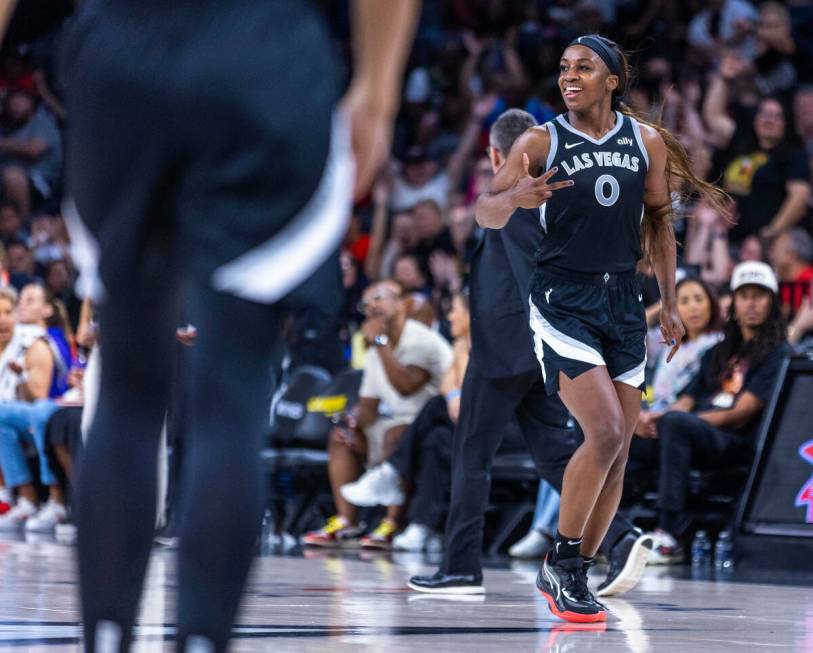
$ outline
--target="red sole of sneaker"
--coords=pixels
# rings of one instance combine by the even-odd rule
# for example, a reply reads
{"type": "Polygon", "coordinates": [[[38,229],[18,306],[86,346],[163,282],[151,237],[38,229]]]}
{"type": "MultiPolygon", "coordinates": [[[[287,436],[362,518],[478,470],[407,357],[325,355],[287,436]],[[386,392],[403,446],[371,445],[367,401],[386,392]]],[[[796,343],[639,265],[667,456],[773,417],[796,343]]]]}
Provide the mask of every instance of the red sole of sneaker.
{"type": "Polygon", "coordinates": [[[567,611],[561,611],[557,608],[553,597],[543,591],[539,590],[542,595],[546,600],[552,613],[556,616],[566,621],[573,623],[593,623],[606,621],[606,612],[602,610],[596,614],[588,615],[567,611]]]}

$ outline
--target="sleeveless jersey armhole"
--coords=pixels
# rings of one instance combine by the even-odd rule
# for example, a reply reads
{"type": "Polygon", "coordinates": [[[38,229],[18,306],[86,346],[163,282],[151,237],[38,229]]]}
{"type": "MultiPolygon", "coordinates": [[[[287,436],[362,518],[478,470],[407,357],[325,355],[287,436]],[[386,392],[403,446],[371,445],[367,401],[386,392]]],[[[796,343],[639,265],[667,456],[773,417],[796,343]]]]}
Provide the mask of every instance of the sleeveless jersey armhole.
{"type": "Polygon", "coordinates": [[[551,120],[544,124],[550,136],[550,146],[548,155],[546,161],[545,171],[550,170],[556,157],[558,146],[558,136],[557,129],[551,120]]]}
{"type": "Polygon", "coordinates": [[[640,150],[648,171],[650,164],[648,152],[641,133],[639,122],[634,118],[630,116],[626,116],[629,118],[633,133],[635,137],[638,146],[640,150]]]}

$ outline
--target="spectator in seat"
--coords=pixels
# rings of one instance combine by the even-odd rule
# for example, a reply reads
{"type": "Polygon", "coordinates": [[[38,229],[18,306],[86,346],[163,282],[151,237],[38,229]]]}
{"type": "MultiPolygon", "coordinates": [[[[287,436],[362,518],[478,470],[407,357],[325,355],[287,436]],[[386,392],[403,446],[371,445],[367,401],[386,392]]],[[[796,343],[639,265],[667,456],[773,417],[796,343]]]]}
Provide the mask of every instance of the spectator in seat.
{"type": "Polygon", "coordinates": [[[364,265],[365,275],[370,282],[393,277],[395,259],[401,255],[412,251],[418,244],[419,238],[412,212],[407,210],[389,214],[388,207],[393,182],[392,175],[388,172],[384,172],[374,185],[372,190],[373,212],[369,249],[364,265]]]}
{"type": "Polygon", "coordinates": [[[470,114],[456,147],[447,160],[445,165],[442,169],[422,146],[414,145],[408,148],[395,175],[389,206],[392,211],[401,211],[409,209],[426,200],[432,200],[442,211],[448,207],[449,196],[460,184],[465,174],[468,160],[482,133],[484,119],[493,108],[493,102],[481,101],[472,105],[470,114]]]}
{"type": "Polygon", "coordinates": [[[418,259],[412,254],[405,253],[398,256],[395,261],[393,279],[396,281],[408,291],[429,294],[429,289],[426,274],[422,268],[418,259]]]}
{"type": "Polygon", "coordinates": [[[6,250],[7,260],[7,266],[11,285],[20,291],[26,286],[35,282],[37,279],[35,267],[35,262],[31,251],[25,243],[21,241],[15,241],[8,245],[6,250]]]}
{"type": "Polygon", "coordinates": [[[737,48],[745,56],[754,56],[757,45],[752,34],[753,26],[758,18],[758,13],[752,4],[744,0],[711,0],[703,4],[705,8],[694,16],[688,26],[688,42],[702,57],[705,62],[711,62],[727,47],[737,48]]]}
{"type": "Polygon", "coordinates": [[[33,192],[43,199],[50,199],[58,188],[62,162],[62,140],[56,122],[46,111],[37,109],[33,96],[23,91],[11,92],[6,101],[5,112],[11,124],[11,129],[0,140],[0,164],[3,189],[6,196],[16,202],[24,216],[29,216],[33,192]]]}
{"type": "Polygon", "coordinates": [[[440,251],[449,254],[455,254],[456,252],[450,231],[445,224],[443,212],[438,204],[431,200],[426,200],[417,204],[412,210],[415,222],[415,227],[419,238],[419,242],[412,252],[418,259],[423,266],[428,266],[429,261],[433,254],[440,251]]]}
{"type": "Polygon", "coordinates": [[[373,284],[364,293],[363,306],[366,317],[362,330],[368,347],[357,405],[347,419],[346,427],[334,428],[330,435],[328,449],[329,458],[328,471],[338,514],[328,520],[322,529],[304,535],[306,545],[326,547],[361,545],[373,548],[390,548],[402,507],[395,506],[388,510],[387,516],[374,531],[362,540],[365,526],[357,521],[357,508],[341,497],[340,488],[360,477],[365,463],[369,469],[380,463],[392,454],[408,425],[413,422],[428,400],[439,393],[442,378],[452,361],[452,351],[446,341],[434,331],[407,316],[403,288],[396,282],[389,280],[373,284]]]}
{"type": "MultiPolygon", "coordinates": [[[[14,334],[14,311],[17,301],[17,293],[12,287],[0,287],[0,369],[4,369],[10,360],[8,354],[11,353],[9,347],[14,334]]],[[[1,470],[0,472],[0,516],[4,515],[11,509],[13,502],[12,492],[7,487],[1,470]]],[[[17,389],[14,385],[0,383],[0,402],[10,401],[14,398],[13,391],[17,389]]],[[[10,370],[4,373],[0,372],[0,380],[14,373],[10,370]]]]}
{"type": "Polygon", "coordinates": [[[790,16],[787,8],[781,2],[767,1],[760,6],[760,16],[756,31],[757,41],[756,57],[754,63],[757,73],[757,86],[763,95],[779,94],[787,94],[797,82],[797,73],[793,63],[796,47],[792,33],[790,16]]]}
{"type": "Polygon", "coordinates": [[[14,242],[23,242],[25,239],[25,233],[22,228],[23,224],[23,217],[19,207],[16,202],[6,199],[0,203],[0,242],[7,247],[14,242]]]}
{"type": "Polygon", "coordinates": [[[652,561],[657,563],[683,562],[683,553],[676,538],[680,534],[690,469],[694,467],[712,470],[724,470],[737,463],[747,464],[753,455],[756,430],[764,408],[771,396],[782,361],[789,352],[779,308],[777,280],[769,266],[758,261],[738,264],[733,273],[731,284],[733,299],[723,331],[723,340],[703,356],[699,372],[667,412],[655,419],[656,427],[654,435],[660,442],[658,510],[659,515],[652,561]]]}
{"type": "Polygon", "coordinates": [[[470,318],[466,294],[458,293],[453,297],[451,309],[448,314],[453,340],[453,360],[444,377],[441,387],[442,394],[429,400],[406,431],[392,454],[381,464],[370,469],[356,481],[342,486],[340,491],[343,497],[355,506],[366,507],[380,505],[391,507],[406,505],[408,491],[414,488],[408,527],[393,539],[393,547],[398,550],[421,551],[441,542],[440,534],[451,482],[451,441],[459,413],[462,382],[469,357],[470,343],[470,318]]]}
{"type": "Polygon", "coordinates": [[[784,105],[777,98],[767,97],[760,99],[753,120],[737,122],[726,110],[730,99],[729,88],[736,78],[744,74],[745,64],[734,56],[728,55],[722,61],[719,74],[713,77],[704,102],[703,116],[719,149],[717,162],[722,171],[722,187],[734,197],[737,209],[736,224],[729,233],[730,242],[738,245],[750,234],[770,239],[795,226],[805,216],[811,193],[810,169],[805,151],[795,134],[793,121],[786,113],[784,105]]]}
{"type": "Polygon", "coordinates": [[[793,314],[799,309],[804,296],[808,296],[813,282],[813,243],[810,236],[802,229],[797,228],[778,236],[771,246],[769,252],[769,261],[783,284],[780,290],[780,300],[783,307],[788,307],[793,314]]]}
{"type": "Polygon", "coordinates": [[[78,323],[81,301],[74,292],[72,270],[69,261],[64,259],[58,259],[50,262],[45,269],[44,278],[45,287],[52,296],[60,301],[67,312],[68,324],[74,324],[78,323]]]}
{"type": "Polygon", "coordinates": [[[794,97],[794,112],[796,128],[802,140],[809,161],[811,165],[811,174],[813,174],[813,85],[806,84],[798,88],[794,97]]]}
{"type": "Polygon", "coordinates": [[[23,289],[17,307],[17,321],[14,339],[19,341],[9,346],[9,360],[0,371],[0,386],[12,388],[15,398],[0,404],[0,464],[7,487],[17,489],[17,501],[12,510],[0,517],[0,530],[17,530],[23,527],[29,531],[48,532],[67,519],[64,495],[50,465],[45,438],[47,422],[59,406],[53,400],[66,389],[59,377],[66,377],[71,361],[62,359],[64,348],[48,334],[48,325],[54,314],[54,306],[41,286],[30,284],[23,289]],[[33,441],[39,457],[40,480],[49,490],[49,501],[38,509],[36,492],[22,447],[24,441],[33,441]],[[6,380],[1,377],[10,374],[11,378],[6,380]]]}
{"type": "MultiPolygon", "coordinates": [[[[677,283],[676,290],[678,312],[685,329],[685,335],[680,348],[670,363],[666,362],[669,351],[663,346],[659,352],[648,351],[648,355],[655,356],[657,360],[652,384],[653,394],[650,411],[658,413],[674,403],[699,370],[702,357],[708,350],[719,342],[722,336],[720,332],[720,314],[717,297],[709,285],[699,279],[687,277],[677,283]]],[[[643,427],[649,423],[647,412],[642,412],[638,427],[643,427]]]]}

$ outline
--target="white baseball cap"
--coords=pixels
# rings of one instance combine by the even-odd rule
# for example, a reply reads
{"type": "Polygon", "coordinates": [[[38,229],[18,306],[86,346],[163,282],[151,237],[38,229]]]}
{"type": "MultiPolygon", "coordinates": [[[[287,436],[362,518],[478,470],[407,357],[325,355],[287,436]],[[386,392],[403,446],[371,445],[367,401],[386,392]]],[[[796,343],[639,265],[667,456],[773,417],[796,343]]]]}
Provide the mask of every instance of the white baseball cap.
{"type": "Polygon", "coordinates": [[[769,289],[774,293],[778,293],[778,285],[776,277],[773,271],[769,265],[763,262],[755,261],[749,261],[738,264],[733,271],[731,281],[731,288],[732,292],[746,285],[757,285],[769,289]]]}

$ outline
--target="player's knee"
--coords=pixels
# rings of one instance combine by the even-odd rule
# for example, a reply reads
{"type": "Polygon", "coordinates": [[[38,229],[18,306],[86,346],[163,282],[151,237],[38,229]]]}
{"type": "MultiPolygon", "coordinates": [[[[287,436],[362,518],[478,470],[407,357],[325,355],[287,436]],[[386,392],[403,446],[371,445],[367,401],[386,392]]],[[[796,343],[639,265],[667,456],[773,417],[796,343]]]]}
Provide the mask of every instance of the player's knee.
{"type": "Polygon", "coordinates": [[[603,422],[592,439],[601,462],[611,466],[616,461],[623,448],[625,440],[625,427],[623,416],[617,418],[609,416],[603,422]]]}

